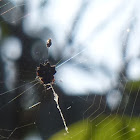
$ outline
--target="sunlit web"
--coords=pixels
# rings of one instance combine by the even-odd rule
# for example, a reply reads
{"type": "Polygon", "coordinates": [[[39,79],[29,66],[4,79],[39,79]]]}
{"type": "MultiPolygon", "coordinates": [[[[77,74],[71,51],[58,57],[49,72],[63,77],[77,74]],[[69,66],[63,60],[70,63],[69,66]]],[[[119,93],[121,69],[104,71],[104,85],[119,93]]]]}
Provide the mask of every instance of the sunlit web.
{"type": "MultiPolygon", "coordinates": [[[[116,89],[110,89],[108,93],[110,92],[109,97],[112,93],[115,99],[116,98],[118,98],[118,104],[117,105],[113,104],[109,109],[105,94],[100,96],[97,94],[91,96],[90,94],[91,90],[90,89],[89,95],[88,93],[84,99],[83,96],[78,96],[78,97],[80,101],[84,100],[85,102],[84,101],[85,108],[83,112],[83,121],[87,121],[87,125],[74,135],[69,135],[70,138],[74,138],[78,135],[83,134],[81,133],[88,134],[90,131],[90,137],[94,137],[94,139],[118,139],[122,138],[127,139],[138,139],[138,138],[140,134],[137,130],[139,130],[139,125],[136,123],[131,123],[134,122],[134,116],[137,116],[137,120],[139,120],[139,111],[135,112],[137,108],[137,102],[139,98],[139,85],[136,90],[134,95],[135,83],[134,84],[133,81],[129,84],[129,80],[127,79],[123,72],[119,75],[121,75],[118,80],[118,85],[120,86],[116,86],[116,89]],[[103,135],[98,136],[99,131],[103,133],[103,135]],[[134,133],[134,135],[129,137],[130,133],[134,133]],[[119,98],[118,97],[119,94],[122,94],[121,98],[119,98]],[[126,113],[130,117],[126,118],[126,113]],[[91,129],[87,127],[90,125],[91,129]]],[[[66,53],[66,56],[65,54],[60,61],[56,66],[56,69],[59,70],[69,62],[73,61],[75,63],[71,63],[75,66],[78,66],[80,63],[85,64],[85,63],[89,66],[87,67],[86,68],[84,64],[82,68],[83,69],[87,69],[88,71],[93,70],[94,70],[94,67],[87,61],[85,62],[84,63],[85,59],[81,59],[74,61],[75,58],[80,58],[81,55],[89,49],[86,46],[84,49],[80,49],[74,53],[68,58],[66,53]]],[[[1,106],[1,110],[4,110],[7,106],[7,108],[11,106],[9,105],[20,98],[24,94],[38,85],[40,83],[35,81],[37,80],[34,80],[30,82],[29,83],[34,85],[29,86],[26,90],[23,90],[23,92],[19,92],[19,94],[10,100],[3,106],[1,106]]],[[[20,126],[18,126],[11,130],[8,130],[8,128],[3,128],[0,130],[10,132],[10,135],[6,135],[6,136],[1,135],[1,139],[9,137],[10,138],[15,132],[16,131],[20,129],[29,127],[30,125],[34,125],[36,126],[35,122],[31,122],[20,126]]],[[[5,9],[1,12],[1,16],[5,16],[10,12],[12,13],[14,9],[19,8],[19,7],[24,5],[24,3],[22,3],[22,4],[14,6],[9,7],[5,9]]],[[[14,24],[21,21],[22,19],[32,15],[32,13],[26,13],[25,15],[21,15],[15,19],[11,19],[7,22],[9,22],[14,24]]],[[[6,2],[0,7],[1,9],[7,6],[12,2],[6,2]]],[[[22,85],[18,87],[11,90],[11,92],[28,85],[28,83],[26,85],[22,85]]],[[[1,98],[2,96],[6,99],[5,95],[10,93],[10,91],[6,91],[8,92],[1,93],[1,98]]],[[[38,104],[34,104],[30,106],[27,106],[31,109],[38,104]]],[[[74,106],[70,105],[72,106],[68,106],[68,110],[69,110],[74,106]]],[[[62,83],[60,81],[56,79],[56,83],[62,83]]],[[[63,86],[64,84],[65,86],[65,81],[62,81],[63,86]]],[[[126,31],[128,32],[132,31],[127,29],[126,31]]],[[[4,18],[1,22],[2,23],[4,22],[4,18]]],[[[4,1],[5,0],[1,0],[0,2],[4,1]]],[[[77,96],[74,97],[77,98],[77,96]]],[[[88,40],[87,43],[88,45],[88,40]]]]}

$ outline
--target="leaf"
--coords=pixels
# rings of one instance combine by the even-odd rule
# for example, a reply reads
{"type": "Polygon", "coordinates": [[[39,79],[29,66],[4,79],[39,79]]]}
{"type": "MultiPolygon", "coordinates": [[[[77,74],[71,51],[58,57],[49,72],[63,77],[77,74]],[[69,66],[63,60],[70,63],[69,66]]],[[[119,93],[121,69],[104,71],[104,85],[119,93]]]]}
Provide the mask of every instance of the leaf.
{"type": "Polygon", "coordinates": [[[88,120],[80,121],[76,123],[69,126],[69,134],[67,134],[66,135],[65,130],[62,130],[51,137],[49,140],[129,140],[127,139],[134,140],[140,140],[140,121],[138,117],[135,117],[131,118],[127,116],[111,115],[109,116],[103,116],[99,117],[93,121],[88,120]]]}

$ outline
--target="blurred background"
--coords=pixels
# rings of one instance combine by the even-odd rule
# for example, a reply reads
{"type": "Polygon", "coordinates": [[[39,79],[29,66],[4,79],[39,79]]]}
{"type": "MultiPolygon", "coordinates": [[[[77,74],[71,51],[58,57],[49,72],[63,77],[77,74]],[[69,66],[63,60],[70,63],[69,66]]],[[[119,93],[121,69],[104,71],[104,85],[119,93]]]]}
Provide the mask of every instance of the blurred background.
{"type": "Polygon", "coordinates": [[[124,140],[128,139],[135,140],[140,140],[140,101],[140,43],[139,39],[140,33],[140,13],[139,6],[140,2],[137,0],[83,0],[52,0],[0,0],[0,139],[5,139],[7,138],[15,140],[53,140],[57,139],[87,140],[124,140]],[[39,84],[35,81],[36,75],[36,69],[40,63],[44,63],[48,59],[51,64],[56,66],[55,82],[53,86],[56,92],[59,96],[59,103],[69,129],[69,134],[66,134],[61,117],[54,101],[52,91],[45,91],[43,85],[39,84]],[[52,45],[47,51],[46,44],[47,38],[52,38],[52,45]],[[28,109],[33,105],[40,101],[42,103],[34,108],[28,109]]]}

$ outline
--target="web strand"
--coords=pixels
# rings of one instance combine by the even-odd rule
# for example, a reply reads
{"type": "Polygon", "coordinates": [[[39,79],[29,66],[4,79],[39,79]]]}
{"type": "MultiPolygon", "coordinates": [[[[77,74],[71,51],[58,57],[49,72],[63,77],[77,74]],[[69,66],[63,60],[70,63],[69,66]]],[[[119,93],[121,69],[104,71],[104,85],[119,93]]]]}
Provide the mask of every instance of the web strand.
{"type": "Polygon", "coordinates": [[[26,92],[31,89],[38,84],[40,83],[39,82],[35,83],[35,84],[24,91],[22,92],[11,100],[6,103],[6,104],[1,107],[0,106],[0,111],[2,109],[9,104],[14,101],[21,96],[26,92]]]}

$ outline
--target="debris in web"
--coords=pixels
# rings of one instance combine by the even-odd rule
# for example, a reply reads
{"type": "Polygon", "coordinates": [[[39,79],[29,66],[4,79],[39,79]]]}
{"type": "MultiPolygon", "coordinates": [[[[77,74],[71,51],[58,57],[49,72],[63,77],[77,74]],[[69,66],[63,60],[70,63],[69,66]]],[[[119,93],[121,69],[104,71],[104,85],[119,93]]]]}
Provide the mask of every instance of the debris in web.
{"type": "Polygon", "coordinates": [[[54,101],[56,102],[57,108],[58,109],[60,114],[63,121],[63,123],[65,127],[66,132],[69,133],[68,128],[66,124],[66,122],[64,118],[63,114],[59,105],[59,97],[55,91],[51,83],[50,86],[52,90],[54,97],[54,101]]]}
{"type": "Polygon", "coordinates": [[[40,104],[42,103],[40,102],[37,103],[29,107],[29,109],[31,109],[39,105],[40,104]]]}
{"type": "Polygon", "coordinates": [[[52,43],[51,39],[48,39],[46,45],[48,49],[52,44],[52,43]]]}

